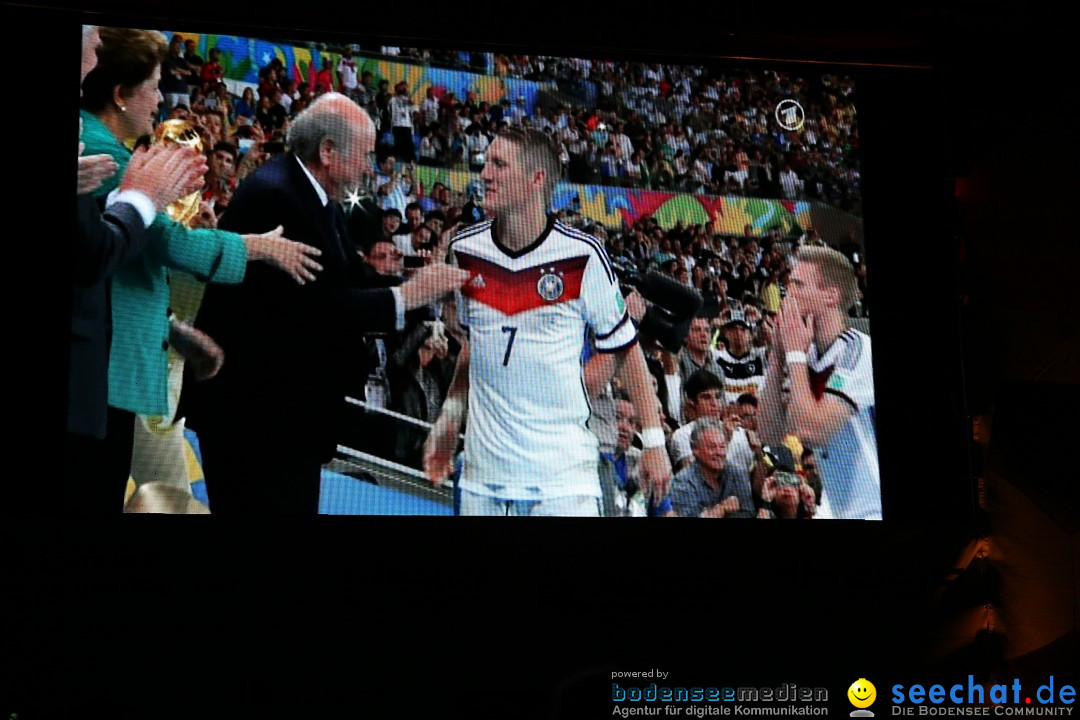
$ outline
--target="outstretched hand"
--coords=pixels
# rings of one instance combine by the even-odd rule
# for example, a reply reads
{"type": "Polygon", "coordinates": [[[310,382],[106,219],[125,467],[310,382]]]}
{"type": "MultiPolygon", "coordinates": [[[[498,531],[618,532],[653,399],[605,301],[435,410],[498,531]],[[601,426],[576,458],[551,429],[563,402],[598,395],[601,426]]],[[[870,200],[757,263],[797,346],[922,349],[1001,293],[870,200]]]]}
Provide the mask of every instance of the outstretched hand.
{"type": "Polygon", "coordinates": [[[272,231],[258,235],[247,235],[244,240],[248,243],[250,259],[267,261],[287,273],[300,285],[316,279],[315,273],[322,271],[322,266],[314,259],[323,253],[317,248],[285,238],[283,234],[283,226],[279,226],[272,231]]]}
{"type": "Polygon", "coordinates": [[[403,303],[407,311],[429,304],[444,295],[458,289],[470,279],[471,275],[469,271],[441,263],[436,263],[419,268],[411,279],[400,286],[403,303]]]}
{"type": "MultiPolygon", "coordinates": [[[[88,156],[79,155],[78,160],[77,194],[82,195],[90,193],[98,189],[104,181],[117,172],[119,166],[109,154],[103,154],[88,156]]],[[[80,154],[85,146],[80,143],[80,154]]]]}

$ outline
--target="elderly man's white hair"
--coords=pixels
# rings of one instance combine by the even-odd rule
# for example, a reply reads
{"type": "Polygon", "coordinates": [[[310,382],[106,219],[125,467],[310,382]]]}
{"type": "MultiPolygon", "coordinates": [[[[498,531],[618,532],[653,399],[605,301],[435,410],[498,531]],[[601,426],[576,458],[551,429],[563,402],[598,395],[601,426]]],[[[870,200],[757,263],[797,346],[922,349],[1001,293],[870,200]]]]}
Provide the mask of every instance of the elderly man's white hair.
{"type": "Polygon", "coordinates": [[[290,126],[287,135],[287,141],[291,149],[301,161],[317,163],[319,159],[320,146],[325,139],[331,139],[337,148],[345,150],[357,139],[357,128],[354,119],[362,115],[367,116],[356,103],[343,94],[332,92],[320,96],[298,115],[290,126]],[[349,108],[359,112],[350,113],[349,108]]]}

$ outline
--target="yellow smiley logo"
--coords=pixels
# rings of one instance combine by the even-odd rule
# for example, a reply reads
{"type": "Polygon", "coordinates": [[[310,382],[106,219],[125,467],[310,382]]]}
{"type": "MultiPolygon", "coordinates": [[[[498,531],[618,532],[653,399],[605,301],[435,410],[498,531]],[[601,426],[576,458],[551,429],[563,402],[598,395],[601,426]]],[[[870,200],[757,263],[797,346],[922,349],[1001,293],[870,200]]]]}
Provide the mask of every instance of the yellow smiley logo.
{"type": "Polygon", "coordinates": [[[860,709],[869,707],[876,700],[876,689],[874,685],[864,678],[860,678],[849,687],[847,692],[848,698],[852,705],[860,709]]]}

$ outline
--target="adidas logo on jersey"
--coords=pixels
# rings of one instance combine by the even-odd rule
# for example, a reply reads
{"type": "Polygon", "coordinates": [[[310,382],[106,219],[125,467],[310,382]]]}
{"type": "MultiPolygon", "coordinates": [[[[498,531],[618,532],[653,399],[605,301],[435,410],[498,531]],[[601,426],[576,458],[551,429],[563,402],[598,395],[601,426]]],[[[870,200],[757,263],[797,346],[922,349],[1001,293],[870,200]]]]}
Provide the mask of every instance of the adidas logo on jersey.
{"type": "Polygon", "coordinates": [[[484,281],[482,275],[478,274],[468,283],[475,287],[481,288],[486,286],[484,281]]]}

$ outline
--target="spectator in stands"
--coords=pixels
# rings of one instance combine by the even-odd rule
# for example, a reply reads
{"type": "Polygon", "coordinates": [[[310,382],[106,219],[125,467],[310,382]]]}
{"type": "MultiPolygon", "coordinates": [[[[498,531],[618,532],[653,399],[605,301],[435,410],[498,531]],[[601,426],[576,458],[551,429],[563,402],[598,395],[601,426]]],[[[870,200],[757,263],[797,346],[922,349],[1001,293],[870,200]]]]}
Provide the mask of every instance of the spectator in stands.
{"type": "MultiPolygon", "coordinates": [[[[432,424],[437,418],[452,376],[456,358],[451,358],[447,339],[442,331],[441,323],[426,322],[418,325],[405,338],[398,349],[392,353],[388,364],[394,409],[409,416],[432,424]]],[[[397,437],[397,457],[406,464],[416,466],[421,460],[425,434],[401,432],[397,437]]]]}
{"type": "MultiPolygon", "coordinates": [[[[372,270],[372,274],[387,278],[401,278],[404,272],[403,253],[386,237],[384,228],[384,235],[369,245],[364,257],[367,264],[372,270]]],[[[395,211],[387,210],[384,218],[396,218],[395,211]]]]}
{"type": "Polygon", "coordinates": [[[185,41],[185,49],[184,58],[189,69],[188,82],[191,87],[201,87],[202,81],[201,72],[204,61],[197,53],[197,44],[195,40],[190,38],[185,41]]]}
{"type": "Polygon", "coordinates": [[[294,117],[298,111],[294,111],[293,105],[298,96],[295,82],[291,79],[284,79],[281,83],[280,92],[278,96],[278,101],[285,110],[289,118],[294,117]]]}
{"type": "Polygon", "coordinates": [[[280,91],[275,88],[260,97],[258,109],[256,113],[256,121],[267,136],[283,129],[287,120],[287,114],[278,100],[280,91]]]}
{"type": "Polygon", "coordinates": [[[726,401],[733,404],[743,394],[757,395],[764,381],[766,365],[766,347],[754,347],[751,329],[743,310],[732,310],[723,328],[724,348],[716,354],[716,361],[724,371],[726,401]]]}
{"type": "Polygon", "coordinates": [[[683,391],[686,397],[684,405],[683,420],[690,420],[674,432],[671,438],[669,450],[673,467],[676,471],[685,467],[692,461],[692,451],[690,438],[694,428],[694,423],[697,419],[712,418],[721,421],[725,414],[725,405],[723,383],[719,376],[705,370],[699,370],[690,375],[683,384],[683,391]]]}
{"type": "MultiPolygon", "coordinates": [[[[640,427],[633,404],[625,390],[618,390],[615,394],[617,439],[614,452],[605,458],[614,466],[615,489],[613,489],[611,502],[612,508],[608,512],[607,503],[608,499],[605,494],[605,516],[620,516],[639,517],[648,515],[648,500],[641,491],[640,480],[640,464],[641,450],[632,444],[640,427]]],[[[665,511],[671,509],[665,506],[665,511]]]]}
{"type": "Polygon", "coordinates": [[[779,180],[783,195],[786,199],[795,199],[800,198],[804,187],[804,183],[790,165],[785,164],[779,175],[779,180]]]}
{"type": "Polygon", "coordinates": [[[723,369],[717,363],[710,341],[709,320],[704,317],[696,317],[691,322],[690,329],[683,348],[678,354],[679,372],[684,384],[694,372],[701,370],[707,370],[718,378],[724,384],[724,376],[723,369]]]}
{"type": "Polygon", "coordinates": [[[190,119],[190,112],[189,107],[185,104],[179,104],[171,109],[167,117],[170,120],[174,119],[185,120],[185,121],[190,119]]]}
{"type": "Polygon", "coordinates": [[[169,43],[168,54],[163,63],[161,74],[162,78],[159,87],[164,99],[164,109],[166,113],[181,104],[186,106],[190,89],[188,79],[191,75],[192,71],[182,55],[183,45],[183,38],[178,35],[174,35],[169,43]]]}
{"type": "Polygon", "coordinates": [[[485,153],[490,143],[490,138],[482,131],[478,123],[472,123],[466,132],[466,150],[468,154],[468,159],[469,169],[475,172],[480,172],[483,168],[485,157],[485,153]]]}
{"type": "Polygon", "coordinates": [[[704,418],[697,422],[690,439],[695,461],[676,474],[672,482],[669,496],[673,507],[670,516],[717,518],[730,517],[751,518],[755,516],[755,504],[749,478],[746,474],[727,467],[727,438],[723,423],[713,418],[704,418]]]}
{"type": "Polygon", "coordinates": [[[427,166],[436,166],[442,164],[440,161],[441,149],[439,141],[431,126],[426,126],[421,129],[421,139],[419,151],[419,164],[427,166]]]}
{"type": "Polygon", "coordinates": [[[339,80],[339,91],[351,99],[360,104],[357,91],[359,84],[357,63],[353,56],[354,54],[352,47],[347,47],[338,62],[337,69],[339,80]]]}
{"type": "Polygon", "coordinates": [[[410,232],[403,233],[399,231],[394,237],[395,244],[404,255],[409,257],[416,256],[422,256],[430,258],[430,253],[439,237],[426,225],[421,224],[410,232]]]}
{"type": "Polygon", "coordinates": [[[314,83],[314,93],[315,97],[325,93],[331,92],[335,86],[331,64],[333,59],[328,55],[323,55],[322,60],[321,69],[315,74],[314,83]]]}
{"type": "Polygon", "coordinates": [[[759,512],[758,517],[770,519],[787,519],[812,518],[817,509],[814,490],[805,482],[794,485],[778,482],[778,475],[774,473],[765,480],[762,487],[761,497],[763,506],[759,512]]]}
{"type": "Polygon", "coordinates": [[[256,118],[257,106],[253,89],[249,86],[244,88],[240,99],[236,102],[235,109],[236,123],[240,125],[248,125],[254,123],[256,118]]]}
{"type": "Polygon", "coordinates": [[[395,85],[394,95],[388,102],[394,142],[394,154],[407,163],[416,161],[416,153],[413,138],[414,131],[413,114],[417,109],[409,95],[408,85],[404,80],[395,85]]]}
{"type": "Polygon", "coordinates": [[[395,208],[404,216],[412,189],[412,175],[408,165],[405,166],[405,171],[399,176],[396,167],[396,159],[394,155],[387,155],[381,161],[375,174],[376,197],[379,207],[383,209],[395,208]]]}
{"type": "Polygon", "coordinates": [[[403,227],[397,232],[410,234],[424,223],[424,215],[421,203],[414,201],[408,203],[405,208],[405,215],[403,227]]]}
{"type": "Polygon", "coordinates": [[[215,108],[214,110],[209,110],[199,115],[199,121],[203,128],[205,128],[212,141],[207,146],[212,148],[218,143],[225,141],[226,137],[226,124],[224,114],[215,108]]]}
{"type": "Polygon", "coordinates": [[[236,175],[236,169],[238,154],[236,146],[229,142],[221,141],[214,145],[208,154],[209,168],[206,174],[203,195],[204,200],[212,200],[220,187],[224,185],[234,186],[236,175]]]}
{"type": "Polygon", "coordinates": [[[393,244],[393,237],[398,233],[402,223],[402,219],[401,212],[395,208],[388,208],[382,211],[380,240],[393,244]]]}
{"type": "Polygon", "coordinates": [[[204,92],[216,94],[218,85],[222,84],[224,79],[224,69],[220,61],[220,50],[216,47],[209,50],[209,59],[201,66],[200,76],[203,86],[204,92]]]}

